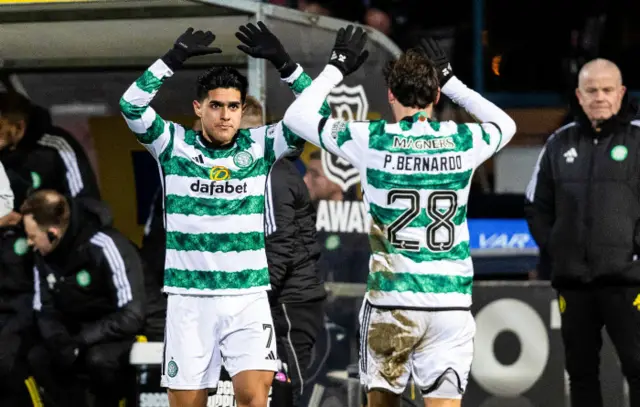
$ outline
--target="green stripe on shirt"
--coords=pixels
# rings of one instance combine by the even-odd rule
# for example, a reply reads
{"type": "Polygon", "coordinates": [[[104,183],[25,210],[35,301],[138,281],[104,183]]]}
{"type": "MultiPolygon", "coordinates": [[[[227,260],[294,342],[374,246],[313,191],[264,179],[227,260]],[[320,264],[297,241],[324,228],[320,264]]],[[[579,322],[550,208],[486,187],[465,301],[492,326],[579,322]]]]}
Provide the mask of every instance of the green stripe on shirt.
{"type": "Polygon", "coordinates": [[[166,196],[166,211],[167,215],[173,214],[203,216],[219,216],[260,214],[264,212],[264,196],[248,196],[243,198],[237,199],[203,198],[198,198],[187,196],[171,195],[166,196]]]}
{"type": "Polygon", "coordinates": [[[127,119],[133,120],[140,119],[145,111],[148,107],[148,105],[142,106],[138,106],[133,104],[129,102],[122,97],[120,100],[120,108],[122,112],[127,119]]]}
{"type": "Polygon", "coordinates": [[[244,289],[256,287],[268,286],[270,282],[268,269],[266,268],[256,270],[250,269],[234,272],[195,270],[185,270],[170,268],[165,270],[164,279],[164,285],[168,287],[173,287],[189,289],[213,290],[232,289],[244,289]]]}
{"type": "Polygon", "coordinates": [[[401,188],[419,190],[426,190],[431,189],[457,191],[466,187],[471,180],[472,170],[455,173],[424,173],[396,174],[370,168],[367,168],[366,175],[367,183],[374,188],[390,190],[396,188],[401,188]]]}
{"type": "MultiPolygon", "coordinates": [[[[169,175],[173,175],[211,180],[210,175],[213,167],[207,167],[198,165],[186,158],[179,156],[174,156],[167,162],[162,164],[165,176],[169,175]]],[[[263,157],[255,160],[250,167],[242,169],[227,169],[230,174],[230,180],[242,180],[267,174],[269,169],[263,157]]],[[[216,183],[223,183],[228,180],[216,181],[216,183]]]]}
{"type": "Polygon", "coordinates": [[[378,238],[370,237],[370,241],[372,252],[383,254],[399,254],[411,260],[416,263],[439,261],[454,261],[465,260],[470,257],[470,251],[469,242],[464,241],[454,246],[448,251],[433,251],[421,246],[419,251],[413,251],[398,249],[394,247],[385,239],[382,241],[378,238]]]}
{"type": "Polygon", "coordinates": [[[380,272],[373,272],[368,275],[367,287],[367,291],[393,292],[432,293],[437,294],[458,293],[468,295],[472,294],[473,276],[454,276],[435,274],[427,274],[429,275],[406,273],[380,272]]]}
{"type": "Polygon", "coordinates": [[[166,245],[166,250],[189,251],[196,251],[213,253],[220,252],[224,253],[263,250],[265,247],[263,232],[231,233],[193,233],[167,232],[166,245]]]}
{"type": "Polygon", "coordinates": [[[156,140],[164,133],[165,129],[165,123],[163,119],[156,113],[154,120],[149,128],[147,128],[145,133],[134,133],[136,137],[141,143],[146,144],[151,144],[156,140]]]}
{"type": "Polygon", "coordinates": [[[157,78],[150,70],[146,70],[143,75],[138,78],[135,83],[138,88],[143,91],[147,93],[152,93],[158,90],[161,86],[163,82],[162,79],[157,78]]]}
{"type": "MultiPolygon", "coordinates": [[[[387,208],[371,203],[369,207],[371,215],[376,223],[385,225],[389,225],[395,221],[407,211],[407,209],[387,208]]],[[[434,222],[428,215],[426,209],[422,208],[421,207],[419,215],[415,218],[407,225],[404,227],[425,227],[434,222]]],[[[452,222],[456,225],[461,225],[466,219],[467,208],[465,204],[457,208],[456,212],[452,218],[452,222]]]]}

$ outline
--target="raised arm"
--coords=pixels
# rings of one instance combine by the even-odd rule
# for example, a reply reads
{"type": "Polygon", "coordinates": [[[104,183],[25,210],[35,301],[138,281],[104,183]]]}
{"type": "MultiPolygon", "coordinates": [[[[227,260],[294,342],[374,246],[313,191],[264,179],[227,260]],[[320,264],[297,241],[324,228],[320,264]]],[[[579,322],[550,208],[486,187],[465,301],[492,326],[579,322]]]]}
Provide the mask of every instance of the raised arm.
{"type": "Polygon", "coordinates": [[[420,40],[420,48],[436,66],[439,72],[440,90],[453,101],[481,122],[480,124],[470,124],[464,125],[472,132],[476,154],[476,165],[479,165],[506,145],[513,137],[516,131],[516,124],[504,111],[478,93],[470,89],[455,76],[448,58],[435,40],[429,38],[420,40]]]}
{"type": "Polygon", "coordinates": [[[157,160],[171,143],[175,131],[173,123],[163,120],[150,106],[151,102],[166,78],[172,76],[175,70],[179,69],[188,58],[196,56],[222,52],[219,48],[208,48],[216,37],[210,32],[195,31],[190,28],[177,39],[172,49],[160,59],[153,64],[129,87],[120,100],[120,108],[128,126],[136,136],[139,142],[145,146],[157,160]]]}
{"type": "MultiPolygon", "coordinates": [[[[296,97],[300,95],[311,83],[311,79],[286,51],[280,40],[269,30],[263,22],[259,21],[256,26],[250,23],[239,27],[236,37],[242,42],[237,48],[252,57],[268,60],[278,71],[282,80],[290,87],[296,97]]],[[[300,138],[294,132],[281,122],[269,127],[265,135],[266,156],[271,157],[274,161],[283,156],[300,149],[304,146],[305,140],[300,138]]],[[[318,108],[317,112],[323,117],[329,117],[332,112],[325,99],[318,108]]]]}
{"type": "Polygon", "coordinates": [[[351,162],[354,166],[358,165],[361,151],[366,148],[371,122],[348,122],[341,120],[332,119],[319,113],[322,105],[332,88],[336,86],[344,77],[358,69],[368,56],[368,51],[364,50],[367,39],[366,33],[360,27],[353,31],[353,26],[348,26],[346,30],[340,29],[328,64],[322,72],[288,109],[283,120],[285,125],[300,137],[330,152],[351,162]]]}

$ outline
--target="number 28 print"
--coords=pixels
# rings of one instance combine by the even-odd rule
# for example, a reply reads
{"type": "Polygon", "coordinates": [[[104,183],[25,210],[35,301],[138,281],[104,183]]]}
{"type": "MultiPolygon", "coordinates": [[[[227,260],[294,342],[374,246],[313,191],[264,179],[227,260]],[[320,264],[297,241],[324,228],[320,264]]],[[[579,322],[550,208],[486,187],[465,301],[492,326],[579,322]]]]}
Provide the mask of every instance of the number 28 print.
{"type": "MultiPolygon", "coordinates": [[[[458,205],[456,193],[451,191],[437,191],[430,194],[426,211],[427,215],[430,219],[429,223],[426,227],[426,245],[429,250],[436,252],[442,252],[450,250],[453,246],[455,239],[454,233],[455,229],[452,219],[456,213],[458,205]],[[436,237],[440,229],[444,229],[447,237],[444,241],[437,241],[436,237]],[[438,208],[438,201],[446,203],[446,210],[442,211],[438,208]]],[[[387,233],[388,239],[392,246],[398,249],[412,251],[420,251],[420,242],[413,240],[405,240],[397,237],[398,232],[409,225],[414,219],[420,215],[420,195],[418,191],[402,189],[395,189],[388,192],[387,203],[389,206],[398,200],[408,200],[410,204],[409,208],[393,222],[388,226],[387,233]]]]}

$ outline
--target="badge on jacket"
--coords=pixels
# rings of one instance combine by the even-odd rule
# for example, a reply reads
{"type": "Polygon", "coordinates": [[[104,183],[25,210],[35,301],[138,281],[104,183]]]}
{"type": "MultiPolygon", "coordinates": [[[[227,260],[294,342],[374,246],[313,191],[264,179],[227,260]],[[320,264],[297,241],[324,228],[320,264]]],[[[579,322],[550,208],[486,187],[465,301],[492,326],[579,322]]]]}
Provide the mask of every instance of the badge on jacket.
{"type": "Polygon", "coordinates": [[[46,279],[50,290],[53,290],[57,280],[56,279],[54,274],[53,273],[49,273],[51,274],[48,274],[46,279]]]}
{"type": "Polygon", "coordinates": [[[89,273],[85,270],[80,270],[76,275],[76,280],[79,286],[83,287],[87,287],[91,282],[91,277],[89,273]]]}

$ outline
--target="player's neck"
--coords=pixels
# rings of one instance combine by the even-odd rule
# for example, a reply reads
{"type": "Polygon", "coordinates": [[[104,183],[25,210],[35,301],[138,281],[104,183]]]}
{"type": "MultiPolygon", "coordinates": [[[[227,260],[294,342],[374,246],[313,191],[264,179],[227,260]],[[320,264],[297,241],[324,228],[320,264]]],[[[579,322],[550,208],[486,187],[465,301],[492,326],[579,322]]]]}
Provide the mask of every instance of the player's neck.
{"type": "Polygon", "coordinates": [[[396,121],[399,121],[406,117],[411,117],[418,113],[423,113],[429,118],[431,118],[434,106],[430,105],[423,109],[419,108],[407,107],[397,104],[398,105],[394,105],[393,110],[394,116],[396,121]]]}

